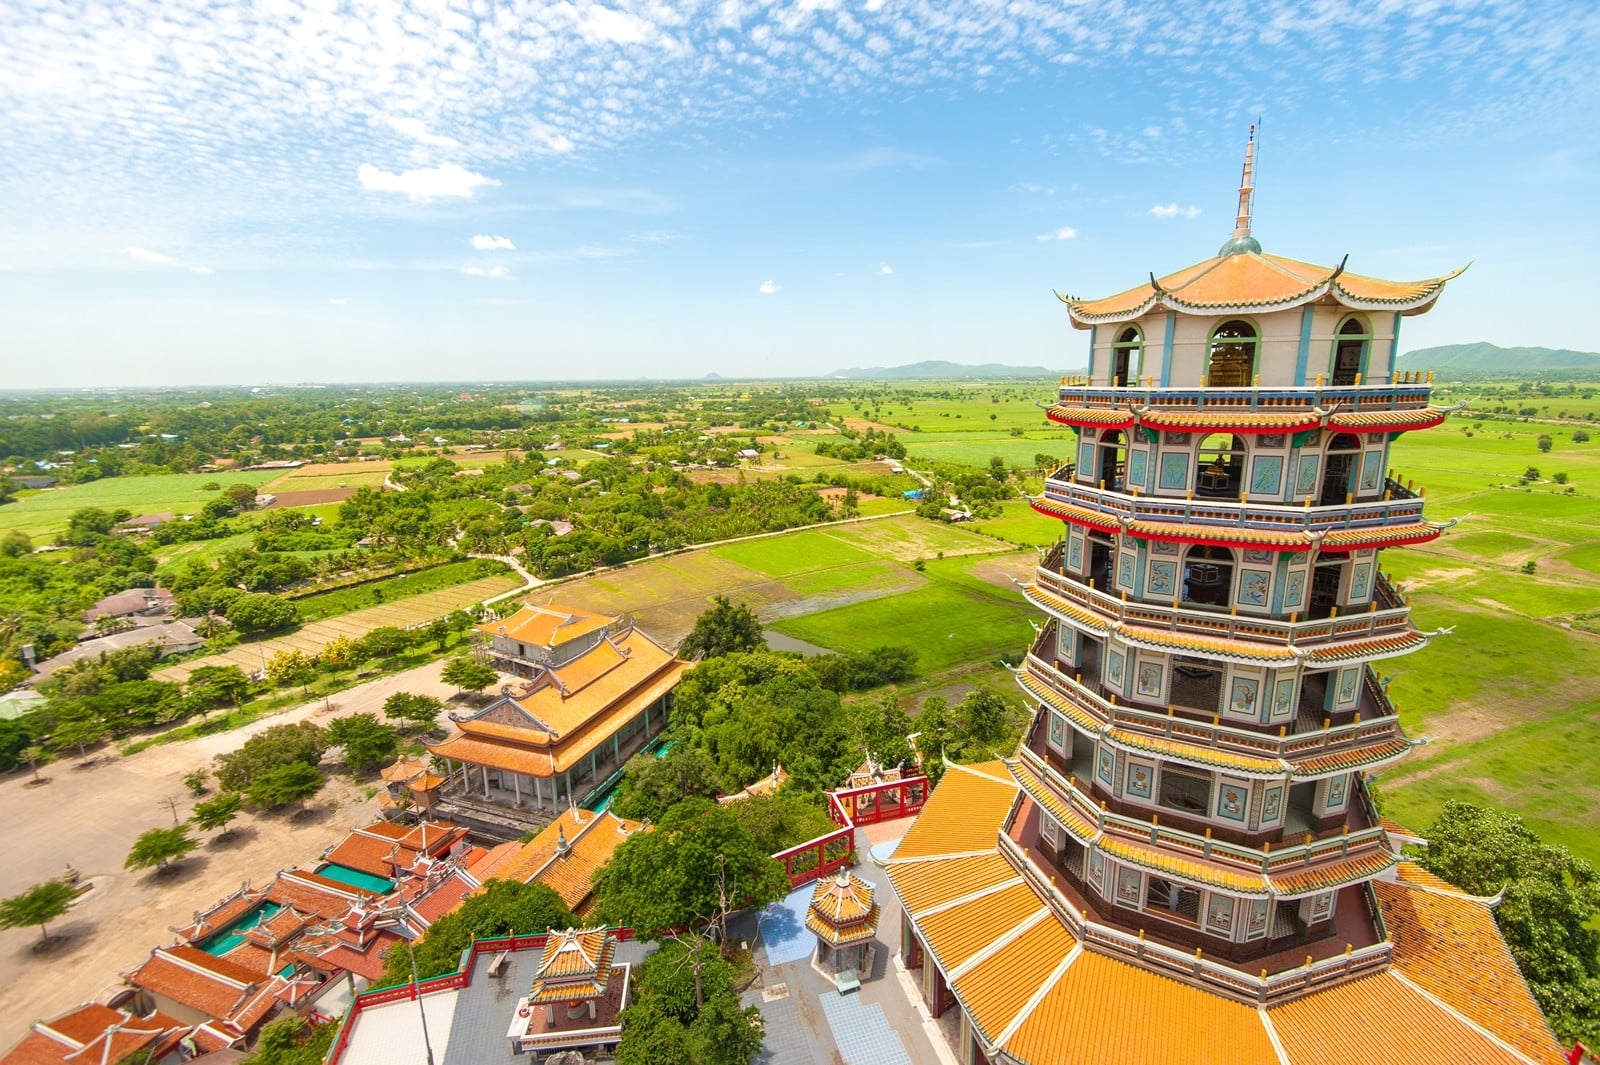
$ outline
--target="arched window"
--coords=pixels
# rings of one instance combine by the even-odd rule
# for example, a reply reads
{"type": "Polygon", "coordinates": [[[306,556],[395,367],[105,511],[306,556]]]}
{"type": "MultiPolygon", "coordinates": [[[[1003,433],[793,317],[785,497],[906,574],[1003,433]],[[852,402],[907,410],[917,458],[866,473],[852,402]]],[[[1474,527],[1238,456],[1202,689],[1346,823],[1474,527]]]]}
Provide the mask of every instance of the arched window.
{"type": "Polygon", "coordinates": [[[1359,438],[1350,434],[1338,434],[1331,437],[1325,449],[1323,481],[1318,501],[1319,505],[1330,506],[1345,503],[1347,494],[1353,491],[1353,480],[1361,445],[1359,438]]]}
{"type": "Polygon", "coordinates": [[[1359,317],[1351,316],[1342,322],[1335,336],[1333,363],[1332,384],[1336,386],[1348,386],[1356,384],[1357,377],[1363,373],[1372,337],[1370,329],[1359,317]]]}
{"type": "Polygon", "coordinates": [[[1255,326],[1248,321],[1236,319],[1224,322],[1212,334],[1207,380],[1208,385],[1220,387],[1245,387],[1251,385],[1255,371],[1257,350],[1259,339],[1255,326]]]}
{"type": "Polygon", "coordinates": [[[1234,555],[1230,549],[1213,545],[1198,545],[1190,548],[1184,555],[1182,596],[1184,601],[1197,604],[1227,606],[1234,570],[1234,555]]]}
{"type": "Polygon", "coordinates": [[[1216,498],[1234,498],[1238,496],[1245,466],[1247,446],[1243,434],[1213,433],[1202,438],[1197,448],[1195,468],[1195,490],[1198,495],[1216,498]]]}
{"type": "Polygon", "coordinates": [[[1137,384],[1142,368],[1143,339],[1138,327],[1130,326],[1118,334],[1112,345],[1112,384],[1123,388],[1131,383],[1137,384]]]}

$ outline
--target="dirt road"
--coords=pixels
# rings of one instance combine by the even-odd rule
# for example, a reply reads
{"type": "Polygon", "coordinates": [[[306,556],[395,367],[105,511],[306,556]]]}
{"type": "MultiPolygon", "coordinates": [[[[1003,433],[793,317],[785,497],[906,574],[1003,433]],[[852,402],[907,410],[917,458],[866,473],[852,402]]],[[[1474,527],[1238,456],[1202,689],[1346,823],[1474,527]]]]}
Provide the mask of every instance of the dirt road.
{"type": "Polygon", "coordinates": [[[170,928],[190,922],[193,913],[238,889],[245,880],[264,885],[278,869],[310,864],[352,827],[372,820],[376,801],[364,797],[370,784],[335,775],[304,816],[243,814],[233,840],[220,845],[208,838],[172,874],[132,873],[122,869],[126,853],[139,832],[173,822],[164,798],[176,797],[178,818],[187,818],[194,802],[181,783],[181,776],[271,725],[302,720],[326,721],[356,711],[380,712],[385,697],[399,690],[449,697],[455,690],[439,681],[442,660],[335,694],[331,714],[320,700],[228,732],[150,749],[123,758],[111,751],[85,769],[69,759],[42,769],[50,783],[32,788],[26,769],[0,781],[0,797],[12,834],[11,859],[0,865],[0,897],[13,895],[72,866],[97,888],[50,929],[69,938],[64,946],[40,955],[32,950],[40,935],[33,927],[0,933],[0,1050],[16,1044],[34,1020],[54,1015],[90,999],[142,961],[152,946],[173,942],[170,928]]]}

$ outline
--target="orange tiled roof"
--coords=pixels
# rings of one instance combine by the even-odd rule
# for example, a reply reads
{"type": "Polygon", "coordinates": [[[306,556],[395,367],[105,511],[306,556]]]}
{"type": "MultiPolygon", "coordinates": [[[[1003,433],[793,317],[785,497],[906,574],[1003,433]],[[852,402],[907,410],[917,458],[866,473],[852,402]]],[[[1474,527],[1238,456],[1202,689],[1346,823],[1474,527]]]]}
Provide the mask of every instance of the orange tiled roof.
{"type": "Polygon", "coordinates": [[[1463,895],[1409,861],[1399,866],[1405,883],[1374,882],[1383,918],[1395,947],[1395,966],[1408,978],[1428,992],[1537,1061],[1555,1063],[1563,1059],[1554,1038],[1501,935],[1488,905],[1463,895]]]}
{"type": "Polygon", "coordinates": [[[842,869],[839,875],[819,879],[807,911],[806,928],[833,946],[844,946],[871,939],[875,932],[880,910],[871,886],[842,869]]]}
{"type": "Polygon", "coordinates": [[[544,883],[558,893],[569,908],[575,908],[592,894],[593,874],[608,861],[627,836],[642,829],[642,823],[620,818],[608,811],[598,813],[569,809],[544,828],[534,838],[485,871],[487,878],[544,883]],[[558,842],[563,836],[568,843],[565,857],[558,855],[558,842]]]}
{"type": "Polygon", "coordinates": [[[1247,407],[1229,409],[1198,411],[1171,411],[1153,410],[1143,413],[1140,419],[1141,424],[1157,429],[1182,431],[1216,429],[1235,429],[1244,433],[1284,433],[1321,427],[1322,421],[1318,414],[1305,410],[1291,411],[1253,410],[1247,407]]]}
{"type": "Polygon", "coordinates": [[[198,914],[196,922],[183,928],[175,930],[181,938],[192,941],[202,939],[229,925],[259,905],[264,897],[263,891],[244,888],[216,905],[210,910],[198,914]]]}
{"type": "Polygon", "coordinates": [[[897,862],[915,858],[989,850],[995,848],[999,826],[1017,794],[1016,785],[958,765],[951,765],[930,795],[920,815],[897,847],[892,861],[897,862]],[[962,811],[959,816],[948,816],[947,810],[962,811]]]}
{"type": "Polygon", "coordinates": [[[889,877],[906,911],[916,914],[972,893],[989,889],[1009,881],[1018,881],[1018,875],[1013,867],[995,851],[964,857],[932,859],[907,862],[891,862],[888,868],[889,877]]]}
{"type": "Polygon", "coordinates": [[[611,962],[616,950],[616,939],[602,927],[550,932],[540,959],[540,963],[528,996],[530,1002],[555,1002],[604,994],[613,972],[611,962]]]}
{"type": "Polygon", "coordinates": [[[410,904],[411,911],[430,925],[441,917],[457,908],[465,898],[476,890],[475,885],[462,876],[453,874],[443,878],[418,899],[410,904]]]}
{"type": "Polygon", "coordinates": [[[1091,841],[1099,836],[1098,826],[1079,814],[1077,810],[1039,777],[1030,764],[1020,759],[1009,765],[1011,773],[1035,804],[1045,809],[1056,822],[1064,826],[1067,832],[1082,841],[1091,841]]]}
{"type": "Polygon", "coordinates": [[[955,979],[955,990],[978,1029],[992,1041],[1006,1030],[1037,991],[1061,965],[1077,945],[1075,938],[1052,914],[1046,912],[1036,922],[955,979]]]}
{"type": "Polygon", "coordinates": [[[1335,862],[1325,862],[1287,872],[1273,871],[1268,874],[1274,891],[1281,896],[1296,896],[1322,891],[1374,877],[1394,866],[1398,860],[1390,851],[1380,849],[1366,854],[1343,858],[1335,862]]]}
{"type": "Polygon", "coordinates": [[[1433,406],[1408,410],[1376,411],[1355,411],[1335,413],[1328,418],[1328,427],[1363,432],[1427,429],[1444,423],[1448,412],[1433,406]]]}
{"type": "Polygon", "coordinates": [[[1069,504],[1062,503],[1040,496],[1029,499],[1031,508],[1044,516],[1058,518],[1083,526],[1107,532],[1115,532],[1120,526],[1115,519],[1095,511],[1069,504]]]}
{"type": "Polygon", "coordinates": [[[1354,641],[1320,645],[1310,649],[1307,655],[1308,662],[1316,664],[1334,664],[1349,661],[1366,661],[1381,657],[1389,657],[1412,652],[1426,645],[1432,637],[1415,630],[1409,630],[1399,634],[1354,641]]]}
{"type": "Polygon", "coordinates": [[[1327,296],[1345,306],[1357,309],[1387,309],[1418,314],[1429,307],[1449,280],[1459,274],[1459,270],[1445,276],[1413,282],[1393,282],[1343,272],[1343,264],[1333,269],[1258,251],[1212,258],[1103,299],[1085,300],[1061,296],[1075,325],[1086,327],[1096,323],[1132,320],[1160,306],[1188,314],[1291,308],[1327,296]]]}
{"type": "Polygon", "coordinates": [[[409,869],[422,853],[432,856],[448,850],[467,835],[467,830],[459,826],[443,822],[424,822],[417,826],[405,826],[386,821],[380,822],[353,830],[326,855],[328,861],[384,878],[394,878],[396,865],[402,870],[409,869]]]}
{"type": "Polygon", "coordinates": [[[130,983],[219,1020],[227,1020],[261,981],[260,975],[225,959],[214,957],[188,945],[155,949],[144,963],[127,976],[130,983]]]}
{"type": "Polygon", "coordinates": [[[1151,753],[1217,767],[1247,776],[1260,777],[1281,776],[1288,767],[1288,763],[1265,751],[1259,757],[1196,743],[1188,743],[1176,738],[1149,736],[1127,729],[1114,728],[1105,731],[1106,738],[1115,744],[1151,753]]]}
{"type": "Polygon", "coordinates": [[[1124,862],[1159,871],[1187,882],[1222,888],[1245,895],[1264,897],[1271,892],[1265,877],[1212,863],[1184,857],[1115,837],[1101,837],[1098,846],[1106,853],[1124,862]]]}
{"type": "MultiPolygon", "coordinates": [[[[1266,1015],[1290,1062],[1337,1062],[1341,1065],[1389,1065],[1394,1062],[1448,1061],[1456,1065],[1525,1062],[1524,1056],[1480,1032],[1440,1000],[1420,991],[1392,970],[1326,989],[1270,1009],[1266,1015]]],[[[1554,1063],[1561,1059],[1542,1056],[1533,1060],[1554,1063]]]]}
{"type": "Polygon", "coordinates": [[[1124,429],[1131,427],[1136,419],[1125,410],[1113,409],[1078,408],[1057,404],[1048,408],[1046,412],[1048,418],[1059,423],[1075,426],[1090,426],[1094,427],[1124,429]]]}
{"type": "Polygon", "coordinates": [[[977,895],[947,909],[922,916],[916,921],[929,947],[946,973],[954,971],[996,942],[1046,911],[1038,895],[1025,883],[1020,882],[977,895]]]}
{"type": "Polygon", "coordinates": [[[181,1022],[158,1012],[142,1018],[98,1004],[86,1004],[51,1020],[36,1022],[26,1037],[0,1059],[0,1065],[98,1065],[103,1060],[116,1063],[141,1050],[157,1047],[188,1030],[181,1022]]]}
{"type": "Polygon", "coordinates": [[[492,636],[499,636],[547,650],[570,640],[605,627],[618,619],[609,616],[558,606],[538,607],[523,605],[516,613],[507,618],[479,625],[478,629],[492,636]]]}
{"type": "Polygon", "coordinates": [[[1299,777],[1313,777],[1350,769],[1375,765],[1400,758],[1410,751],[1413,745],[1409,740],[1401,737],[1380,744],[1352,748],[1328,754],[1304,758],[1289,755],[1294,767],[1294,774],[1299,777]]]}
{"type": "Polygon", "coordinates": [[[315,874],[297,870],[279,872],[266,892],[266,899],[305,913],[311,913],[323,918],[341,917],[356,902],[377,899],[376,895],[315,874]]]}
{"type": "MultiPolygon", "coordinates": [[[[1006,1052],[1024,1065],[1056,1065],[1069,1047],[1072,1062],[1183,1063],[1187,1065],[1282,1065],[1255,1009],[1096,953],[1083,952],[1066,968],[1004,1044],[1006,1052]]],[[[1336,1042],[1323,1055],[1309,1059],[1306,1065],[1338,1062],[1336,1042]]],[[[1302,1065],[1301,1059],[1291,1059],[1291,1065],[1302,1065]]]]}

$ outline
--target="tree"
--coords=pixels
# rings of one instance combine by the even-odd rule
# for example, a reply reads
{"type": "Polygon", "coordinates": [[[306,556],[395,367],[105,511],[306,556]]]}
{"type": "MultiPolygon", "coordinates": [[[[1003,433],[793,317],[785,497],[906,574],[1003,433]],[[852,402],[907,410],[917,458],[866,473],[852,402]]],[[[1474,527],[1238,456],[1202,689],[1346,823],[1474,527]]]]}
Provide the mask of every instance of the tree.
{"type": "Polygon", "coordinates": [[[712,607],[700,615],[691,631],[678,650],[679,655],[686,658],[713,658],[733,653],[767,650],[760,623],[749,606],[742,602],[735,605],[724,596],[714,596],[712,607]]]}
{"type": "Polygon", "coordinates": [[[357,643],[348,636],[340,634],[323,646],[317,657],[318,664],[328,669],[342,669],[352,664],[357,648],[357,643]]]}
{"type": "Polygon", "coordinates": [[[356,642],[353,661],[363,661],[373,658],[390,658],[409,648],[413,641],[412,635],[403,629],[391,626],[382,626],[369,631],[356,642]]]}
{"type": "Polygon", "coordinates": [[[463,656],[454,659],[445,665],[440,674],[442,680],[446,683],[454,685],[464,691],[480,692],[494,683],[499,677],[498,671],[486,664],[477,662],[469,657],[463,656]]]}
{"type": "Polygon", "coordinates": [[[226,840],[233,832],[226,827],[237,817],[244,804],[244,796],[237,792],[224,791],[210,799],[198,803],[194,806],[190,820],[196,827],[203,831],[211,831],[223,829],[218,838],[226,840]]]}
{"type": "Polygon", "coordinates": [[[622,1014],[622,1036],[617,1053],[617,1065],[747,1065],[762,1047],[764,1031],[758,1008],[741,1008],[732,987],[733,967],[720,956],[714,945],[697,936],[688,936],[664,945],[636,970],[633,1004],[622,1014]]]}
{"type": "Polygon", "coordinates": [[[238,750],[216,756],[217,767],[216,776],[220,786],[226,790],[245,791],[257,777],[275,768],[300,761],[315,766],[321,759],[328,742],[325,730],[310,721],[298,723],[272,726],[248,740],[238,750]]]}
{"type": "Polygon", "coordinates": [[[705,751],[689,742],[675,743],[661,758],[649,753],[642,753],[629,760],[613,803],[614,812],[629,819],[659,821],[672,806],[687,798],[715,798],[722,790],[715,763],[705,751]]]}
{"type": "Polygon", "coordinates": [[[58,751],[70,747],[77,748],[80,758],[87,758],[87,748],[99,743],[104,737],[107,730],[105,724],[86,708],[78,708],[69,716],[63,714],[51,736],[51,744],[58,751]]]}
{"type": "Polygon", "coordinates": [[[20,753],[20,759],[28,765],[33,775],[33,783],[38,784],[43,782],[39,775],[38,770],[39,765],[49,761],[49,752],[42,746],[35,744],[24,748],[20,753]]]}
{"type": "Polygon", "coordinates": [[[269,1022],[262,1028],[253,1052],[243,1060],[240,1065],[321,1065],[327,1057],[340,1027],[337,1023],[312,1024],[295,1013],[286,1013],[269,1022]]]}
{"type": "Polygon", "coordinates": [[[302,805],[320,791],[326,782],[326,778],[314,764],[296,761],[273,768],[258,776],[247,788],[246,793],[253,803],[266,809],[275,809],[292,802],[302,805]]]}
{"type": "Polygon", "coordinates": [[[1505,891],[1494,917],[1536,1000],[1563,1042],[1600,1042],[1600,933],[1591,924],[1600,907],[1600,878],[1589,863],[1570,854],[1565,847],[1545,843],[1515,815],[1451,799],[1426,834],[1430,846],[1418,860],[1428,870],[1469,893],[1486,896],[1505,891]]]}
{"type": "Polygon", "coordinates": [[[1541,452],[1549,452],[1552,448],[1553,444],[1552,437],[1548,434],[1540,434],[1537,439],[1536,445],[1541,452]]]}
{"type": "Polygon", "coordinates": [[[27,535],[19,530],[11,530],[0,538],[0,555],[11,558],[17,558],[30,554],[33,549],[33,543],[27,535]]]}
{"type": "Polygon", "coordinates": [[[651,939],[668,929],[712,923],[724,932],[726,915],[734,909],[763,906],[785,895],[791,887],[783,870],[740,825],[730,810],[706,799],[694,799],[674,806],[654,831],[637,833],[625,840],[594,878],[599,914],[609,923],[632,926],[643,936],[651,939]]]}
{"type": "Polygon", "coordinates": [[[295,624],[299,619],[298,608],[291,602],[266,593],[250,593],[239,596],[228,606],[225,615],[230,624],[241,633],[275,631],[295,624]]]}
{"type": "Polygon", "coordinates": [[[0,901],[0,928],[12,928],[37,925],[41,933],[41,944],[49,943],[47,924],[65,914],[76,897],[76,891],[71,885],[57,878],[38,884],[19,894],[0,901]]]}
{"type": "Polygon", "coordinates": [[[153,828],[139,835],[125,860],[125,869],[140,870],[155,867],[162,873],[171,868],[171,863],[182,858],[198,846],[198,842],[189,836],[187,826],[181,824],[170,828],[153,828]]]}
{"type": "Polygon", "coordinates": [[[308,684],[315,674],[315,659],[298,649],[287,649],[276,653],[267,661],[266,672],[268,677],[275,686],[284,687],[308,684]]]}
{"type": "Polygon", "coordinates": [[[331,746],[343,747],[345,764],[358,773],[389,762],[395,758],[399,748],[398,732],[394,727],[381,723],[375,714],[363,712],[336,719],[327,727],[327,738],[331,746]]]}
{"type": "Polygon", "coordinates": [[[430,731],[436,727],[438,714],[443,710],[443,703],[433,696],[403,692],[395,692],[386,699],[383,705],[384,714],[389,718],[401,721],[418,731],[430,731]]]}
{"type": "MultiPolygon", "coordinates": [[[[489,880],[482,891],[466,899],[460,907],[436,920],[413,948],[420,980],[456,971],[462,951],[475,939],[514,934],[533,935],[549,930],[576,927],[580,922],[551,887],[541,883],[526,884],[507,880],[489,880]]],[[[382,985],[405,983],[411,979],[410,961],[402,946],[387,953],[382,985]]]]}
{"type": "Polygon", "coordinates": [[[231,666],[199,666],[189,674],[186,684],[189,693],[199,695],[213,706],[226,704],[239,705],[249,692],[250,681],[242,669],[231,666]]]}
{"type": "Polygon", "coordinates": [[[185,786],[193,797],[198,797],[204,795],[208,789],[207,782],[209,774],[204,767],[189,771],[182,779],[185,786]]]}

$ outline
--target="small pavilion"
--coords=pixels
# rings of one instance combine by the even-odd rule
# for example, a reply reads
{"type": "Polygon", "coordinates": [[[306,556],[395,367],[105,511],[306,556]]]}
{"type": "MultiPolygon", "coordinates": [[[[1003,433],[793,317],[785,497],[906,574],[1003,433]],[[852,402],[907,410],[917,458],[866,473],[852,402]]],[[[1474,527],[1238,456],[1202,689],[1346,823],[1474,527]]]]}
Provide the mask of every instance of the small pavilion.
{"type": "Polygon", "coordinates": [[[836,876],[822,879],[818,882],[807,912],[806,928],[818,937],[818,954],[820,959],[822,948],[829,947],[833,966],[838,969],[841,951],[851,948],[860,948],[856,965],[860,968],[867,958],[866,948],[874,940],[879,916],[879,908],[871,885],[842,869],[836,876]]]}
{"type": "Polygon", "coordinates": [[[627,1004],[630,965],[613,963],[618,940],[603,927],[550,931],[527,995],[520,1000],[507,1034],[516,1052],[536,1054],[613,1045],[620,1039],[620,1014],[627,1004]]]}
{"type": "Polygon", "coordinates": [[[425,759],[400,755],[393,764],[379,771],[387,787],[379,794],[379,805],[383,810],[403,813],[415,805],[424,819],[431,817],[434,802],[440,788],[446,781],[445,777],[432,771],[425,759]]]}

